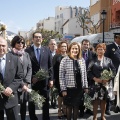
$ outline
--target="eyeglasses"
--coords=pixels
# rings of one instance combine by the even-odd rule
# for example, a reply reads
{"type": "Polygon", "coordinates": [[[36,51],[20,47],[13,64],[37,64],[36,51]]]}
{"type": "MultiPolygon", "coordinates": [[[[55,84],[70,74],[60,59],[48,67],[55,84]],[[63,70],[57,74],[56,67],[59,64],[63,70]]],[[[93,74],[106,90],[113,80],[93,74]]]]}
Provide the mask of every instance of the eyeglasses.
{"type": "Polygon", "coordinates": [[[20,43],[24,44],[24,42],[18,41],[15,43],[20,44],[20,43]]]}
{"type": "Polygon", "coordinates": [[[34,38],[43,38],[40,36],[34,36],[34,38]]]}

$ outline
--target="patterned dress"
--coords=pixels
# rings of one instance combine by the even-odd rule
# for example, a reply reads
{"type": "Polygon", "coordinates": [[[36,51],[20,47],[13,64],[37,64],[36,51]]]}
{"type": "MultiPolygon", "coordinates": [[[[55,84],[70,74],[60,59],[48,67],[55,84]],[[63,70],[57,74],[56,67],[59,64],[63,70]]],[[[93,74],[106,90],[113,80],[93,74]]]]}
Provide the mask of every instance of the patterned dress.
{"type": "MultiPolygon", "coordinates": [[[[114,75],[115,73],[115,68],[111,60],[112,59],[110,59],[106,57],[104,57],[102,61],[99,61],[97,58],[91,61],[88,68],[88,77],[91,81],[90,90],[90,95],[92,98],[92,100],[96,100],[97,99],[102,100],[106,100],[108,97],[108,90],[102,83],[98,83],[93,80],[94,77],[99,78],[101,77],[101,72],[106,69],[108,70],[111,69],[114,75]]],[[[112,79],[107,83],[110,84],[110,81],[114,78],[110,78],[112,79]]]]}

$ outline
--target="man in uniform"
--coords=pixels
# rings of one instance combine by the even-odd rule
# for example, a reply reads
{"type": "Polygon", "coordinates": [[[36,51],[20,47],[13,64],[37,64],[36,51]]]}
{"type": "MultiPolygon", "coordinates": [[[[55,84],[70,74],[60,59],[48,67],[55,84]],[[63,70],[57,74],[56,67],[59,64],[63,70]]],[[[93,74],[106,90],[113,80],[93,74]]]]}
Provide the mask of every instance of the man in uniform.
{"type": "MultiPolygon", "coordinates": [[[[118,70],[118,68],[120,64],[120,33],[114,33],[114,42],[112,44],[108,45],[106,51],[105,56],[111,59],[116,69],[116,73],[118,70]]],[[[110,107],[109,103],[110,103],[108,100],[106,108],[106,114],[111,115],[110,111],[110,107]]],[[[117,108],[115,111],[116,112],[118,112],[117,108]]],[[[113,83],[114,85],[114,80],[113,83]]]]}

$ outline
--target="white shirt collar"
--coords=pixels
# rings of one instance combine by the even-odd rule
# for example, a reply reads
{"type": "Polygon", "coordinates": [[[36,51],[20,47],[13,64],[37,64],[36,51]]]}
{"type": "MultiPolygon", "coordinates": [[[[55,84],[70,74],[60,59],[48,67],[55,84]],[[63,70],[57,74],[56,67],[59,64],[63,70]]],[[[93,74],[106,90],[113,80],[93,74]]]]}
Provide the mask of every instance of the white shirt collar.
{"type": "Polygon", "coordinates": [[[33,46],[35,51],[37,48],[41,48],[41,46],[37,47],[34,45],[33,46]]]}
{"type": "Polygon", "coordinates": [[[0,57],[0,59],[4,59],[5,61],[6,57],[6,53],[3,57],[0,57]]]}
{"type": "Polygon", "coordinates": [[[114,42],[117,47],[119,47],[119,45],[115,42],[114,42]]]}

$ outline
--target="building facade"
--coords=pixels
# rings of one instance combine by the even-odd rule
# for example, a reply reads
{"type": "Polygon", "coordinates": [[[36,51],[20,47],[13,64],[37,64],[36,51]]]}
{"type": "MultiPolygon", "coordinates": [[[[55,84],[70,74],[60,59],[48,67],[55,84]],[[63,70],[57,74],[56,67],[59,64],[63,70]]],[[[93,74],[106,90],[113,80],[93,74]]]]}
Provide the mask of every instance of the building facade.
{"type": "Polygon", "coordinates": [[[72,18],[75,18],[77,14],[81,11],[82,8],[80,7],[74,6],[76,7],[66,6],[68,7],[61,6],[57,6],[55,9],[55,31],[60,32],[58,33],[63,34],[63,24],[64,24],[69,20],[72,18]]]}
{"type": "MultiPolygon", "coordinates": [[[[91,20],[95,23],[93,24],[97,26],[95,27],[97,27],[97,32],[99,33],[103,32],[103,29],[101,17],[101,13],[104,9],[107,13],[105,23],[105,32],[108,32],[110,30],[111,16],[111,5],[112,1],[110,0],[90,0],[90,12],[91,20]],[[97,25],[96,25],[97,23],[99,24],[97,25]]],[[[91,27],[93,27],[92,24],[91,27]]]]}
{"type": "Polygon", "coordinates": [[[111,16],[110,31],[115,32],[120,32],[120,0],[112,0],[111,9],[112,7],[111,12],[112,15],[111,16]]]}
{"type": "Polygon", "coordinates": [[[49,31],[53,30],[51,31],[55,31],[55,18],[53,17],[49,17],[46,19],[41,20],[36,24],[36,28],[39,29],[44,29],[49,31]]]}

